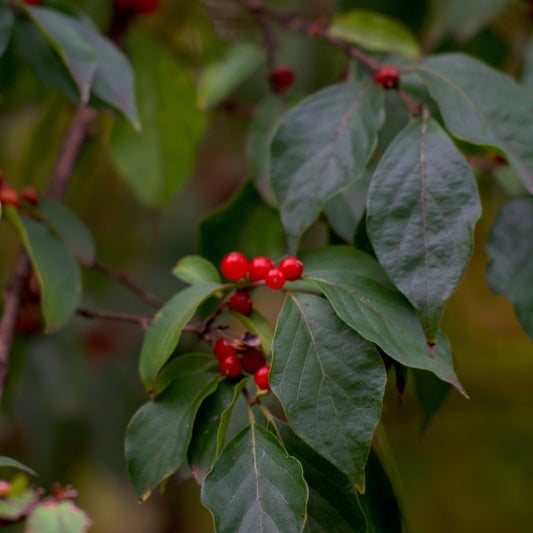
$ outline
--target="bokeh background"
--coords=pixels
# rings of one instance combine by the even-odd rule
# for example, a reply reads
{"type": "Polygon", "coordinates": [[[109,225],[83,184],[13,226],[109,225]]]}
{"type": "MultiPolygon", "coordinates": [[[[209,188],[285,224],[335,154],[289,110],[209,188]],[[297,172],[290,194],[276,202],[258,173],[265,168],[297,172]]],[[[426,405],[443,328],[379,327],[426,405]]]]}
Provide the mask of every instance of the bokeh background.
{"type": "MultiPolygon", "coordinates": [[[[447,304],[442,327],[449,335],[458,375],[471,400],[452,391],[426,429],[422,431],[423,416],[410,379],[401,405],[392,379],[388,389],[383,416],[395,465],[395,488],[402,501],[410,533],[521,533],[533,529],[533,343],[522,330],[508,301],[491,293],[484,278],[487,258],[483,248],[490,226],[502,205],[522,192],[503,167],[496,173],[476,170],[484,211],[476,229],[475,252],[462,283],[447,304]]],[[[200,533],[212,531],[210,515],[199,503],[199,488],[186,470],[179,472],[165,495],[154,494],[147,503],[139,507],[129,482],[122,449],[127,421],[146,398],[136,370],[142,334],[136,327],[74,318],[64,331],[47,337],[23,323],[13,351],[8,389],[0,411],[0,454],[15,457],[39,472],[38,484],[48,488],[56,481],[73,484],[80,492],[79,504],[92,516],[94,533],[200,533]]],[[[129,273],[138,282],[165,300],[182,286],[170,273],[178,258],[197,251],[197,225],[201,219],[228,200],[249,176],[246,137],[251,121],[249,116],[220,110],[211,112],[189,182],[160,210],[145,207],[115,172],[105,149],[114,118],[101,115],[94,136],[88,141],[66,196],[66,204],[79,214],[93,233],[100,261],[129,273]]],[[[453,1],[379,0],[303,1],[290,0],[271,3],[317,19],[328,19],[335,12],[365,7],[400,19],[417,35],[427,52],[463,50],[520,78],[533,26],[530,2],[515,0],[453,1]]],[[[74,108],[61,94],[46,88],[14,57],[0,60],[0,168],[17,187],[30,183],[43,191],[74,108]]],[[[162,0],[158,12],[135,22],[132,31],[149,31],[168,46],[182,66],[197,80],[204,65],[218,58],[230,43],[261,38],[252,22],[232,0],[162,0]]],[[[348,65],[342,55],[326,44],[276,28],[278,62],[292,66],[297,78],[287,98],[294,100],[337,81],[348,65]]],[[[126,290],[96,271],[84,270],[84,304],[91,308],[143,313],[149,310],[126,290]]],[[[5,287],[20,247],[10,227],[0,221],[0,287],[5,287]]],[[[270,90],[261,69],[234,92],[233,100],[254,106],[270,90]]],[[[110,18],[110,0],[81,0],[72,3],[84,8],[104,29],[110,18]]],[[[262,296],[257,305],[274,321],[280,301],[262,296]]],[[[320,244],[323,233],[318,225],[307,239],[308,245],[320,244]]]]}

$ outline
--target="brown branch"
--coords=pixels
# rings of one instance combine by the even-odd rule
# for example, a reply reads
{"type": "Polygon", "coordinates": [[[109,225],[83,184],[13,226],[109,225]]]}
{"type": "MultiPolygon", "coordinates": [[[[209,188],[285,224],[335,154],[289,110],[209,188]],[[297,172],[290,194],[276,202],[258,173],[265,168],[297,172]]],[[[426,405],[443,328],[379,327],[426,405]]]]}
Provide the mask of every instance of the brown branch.
{"type": "Polygon", "coordinates": [[[138,325],[145,330],[148,328],[153,319],[153,316],[146,316],[134,315],[123,313],[104,311],[96,311],[83,308],[76,309],[76,314],[85,318],[92,319],[100,319],[128,323],[138,325]]]}

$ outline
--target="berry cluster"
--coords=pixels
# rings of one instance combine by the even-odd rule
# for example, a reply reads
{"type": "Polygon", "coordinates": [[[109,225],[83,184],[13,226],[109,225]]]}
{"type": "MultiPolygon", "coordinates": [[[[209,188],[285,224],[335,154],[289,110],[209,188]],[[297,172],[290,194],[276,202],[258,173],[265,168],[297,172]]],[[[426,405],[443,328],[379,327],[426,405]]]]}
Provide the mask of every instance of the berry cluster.
{"type": "Polygon", "coordinates": [[[25,187],[19,192],[12,186],[10,182],[4,179],[0,170],[0,203],[4,206],[11,205],[16,207],[20,207],[21,200],[35,206],[39,204],[39,194],[35,188],[29,186],[25,187]]]}
{"type": "Polygon", "coordinates": [[[125,11],[130,11],[136,14],[146,14],[150,13],[154,11],[158,8],[159,2],[158,0],[114,0],[114,5],[119,9],[125,11]]]}

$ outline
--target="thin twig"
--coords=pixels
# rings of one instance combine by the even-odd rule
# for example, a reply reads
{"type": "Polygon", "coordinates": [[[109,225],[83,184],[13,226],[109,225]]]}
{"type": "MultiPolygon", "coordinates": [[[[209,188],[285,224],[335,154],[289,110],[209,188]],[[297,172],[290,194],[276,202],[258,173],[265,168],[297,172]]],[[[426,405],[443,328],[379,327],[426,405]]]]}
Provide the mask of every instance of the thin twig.
{"type": "Polygon", "coordinates": [[[406,106],[408,111],[410,120],[412,120],[417,117],[421,113],[422,109],[422,104],[413,101],[405,91],[400,87],[398,90],[398,94],[406,106]]]}
{"type": "Polygon", "coordinates": [[[128,323],[138,325],[144,330],[148,329],[149,326],[153,319],[153,316],[142,316],[116,312],[104,311],[96,311],[83,308],[76,309],[76,314],[85,318],[92,319],[100,319],[128,323]]]}

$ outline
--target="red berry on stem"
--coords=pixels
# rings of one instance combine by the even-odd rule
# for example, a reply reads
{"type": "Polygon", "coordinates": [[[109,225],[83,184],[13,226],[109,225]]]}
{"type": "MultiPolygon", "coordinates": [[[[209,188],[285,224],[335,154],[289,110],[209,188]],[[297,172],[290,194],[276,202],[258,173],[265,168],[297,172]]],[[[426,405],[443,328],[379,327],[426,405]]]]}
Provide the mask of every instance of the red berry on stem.
{"type": "Polygon", "coordinates": [[[397,88],[399,84],[400,74],[397,68],[393,66],[384,66],[379,69],[374,76],[374,82],[381,85],[385,89],[392,89],[397,88]]]}
{"type": "Polygon", "coordinates": [[[255,373],[258,369],[265,365],[266,360],[262,352],[255,348],[248,348],[244,353],[242,357],[242,366],[245,371],[251,374],[255,373]]]}
{"type": "Polygon", "coordinates": [[[214,346],[214,352],[217,358],[221,360],[229,356],[237,356],[236,350],[223,338],[219,338],[216,342],[214,346]]]}
{"type": "Polygon", "coordinates": [[[291,281],[297,280],[301,278],[303,271],[303,264],[298,258],[294,257],[287,257],[280,262],[279,268],[285,275],[286,280],[291,281]]]}
{"type": "Polygon", "coordinates": [[[254,380],[257,386],[261,389],[266,390],[270,390],[269,377],[270,365],[265,365],[260,368],[255,372],[254,376],[254,380]]]}
{"type": "Polygon", "coordinates": [[[0,189],[0,204],[5,205],[12,205],[18,207],[20,204],[19,196],[17,192],[14,188],[10,187],[5,187],[0,189]]]}
{"type": "Polygon", "coordinates": [[[253,305],[252,299],[247,291],[236,291],[229,300],[228,304],[230,309],[236,312],[244,315],[248,315],[252,311],[253,305]]]}
{"type": "Polygon", "coordinates": [[[38,205],[39,201],[39,194],[37,190],[33,187],[29,186],[23,188],[20,194],[21,198],[28,203],[35,206],[38,205]]]}
{"type": "Polygon", "coordinates": [[[221,270],[224,276],[231,280],[240,280],[248,273],[249,265],[247,258],[241,252],[231,252],[224,257],[221,263],[221,270]]]}
{"type": "Polygon", "coordinates": [[[288,90],[293,83],[294,79],[294,72],[290,67],[286,66],[279,66],[271,70],[269,77],[273,90],[277,92],[284,92],[288,90]]]}
{"type": "Polygon", "coordinates": [[[222,374],[228,377],[234,377],[238,375],[241,371],[242,366],[239,358],[235,355],[229,355],[221,360],[219,364],[219,369],[222,374]]]}
{"type": "Polygon", "coordinates": [[[286,279],[284,274],[281,270],[277,268],[272,268],[267,274],[265,278],[265,282],[267,286],[273,289],[281,289],[285,283],[286,279]]]}
{"type": "Polygon", "coordinates": [[[274,268],[274,264],[270,258],[263,256],[258,256],[251,260],[249,267],[250,280],[253,282],[257,281],[264,280],[266,275],[268,271],[274,268]]]}

